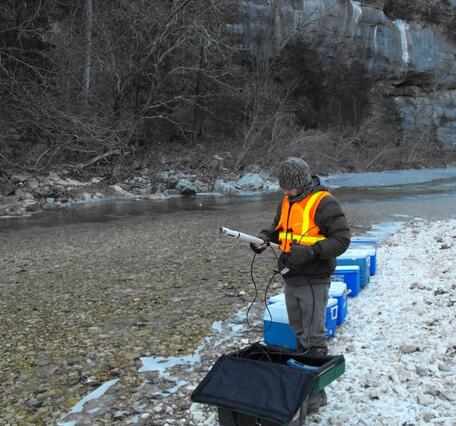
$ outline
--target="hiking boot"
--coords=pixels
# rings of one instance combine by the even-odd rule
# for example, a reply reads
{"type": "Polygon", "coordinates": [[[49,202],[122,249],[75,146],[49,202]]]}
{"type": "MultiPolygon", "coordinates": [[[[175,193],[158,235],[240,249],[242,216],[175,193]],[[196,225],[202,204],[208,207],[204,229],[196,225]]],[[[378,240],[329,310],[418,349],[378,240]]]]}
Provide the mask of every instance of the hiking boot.
{"type": "Polygon", "coordinates": [[[308,349],[308,354],[313,355],[317,355],[326,356],[328,353],[328,348],[326,347],[312,347],[308,349]]]}
{"type": "Polygon", "coordinates": [[[296,347],[296,352],[299,353],[306,353],[307,351],[307,350],[302,344],[299,339],[296,339],[297,349],[296,347]]]}
{"type": "Polygon", "coordinates": [[[314,391],[310,394],[309,401],[307,407],[307,414],[312,414],[316,412],[323,406],[327,405],[327,396],[325,391],[324,389],[319,391],[314,391]]]}

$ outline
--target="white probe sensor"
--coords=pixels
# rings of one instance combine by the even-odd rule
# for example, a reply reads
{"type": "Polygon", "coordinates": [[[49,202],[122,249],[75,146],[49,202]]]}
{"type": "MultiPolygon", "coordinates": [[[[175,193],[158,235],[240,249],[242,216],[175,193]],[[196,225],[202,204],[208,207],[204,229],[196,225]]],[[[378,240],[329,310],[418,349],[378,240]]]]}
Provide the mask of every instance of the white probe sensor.
{"type": "MultiPolygon", "coordinates": [[[[265,244],[265,242],[261,239],[257,237],[224,227],[220,227],[219,232],[231,238],[236,239],[250,243],[261,245],[259,244],[265,244]]],[[[270,242],[269,244],[272,248],[277,249],[279,249],[279,245],[276,243],[270,242]]]]}

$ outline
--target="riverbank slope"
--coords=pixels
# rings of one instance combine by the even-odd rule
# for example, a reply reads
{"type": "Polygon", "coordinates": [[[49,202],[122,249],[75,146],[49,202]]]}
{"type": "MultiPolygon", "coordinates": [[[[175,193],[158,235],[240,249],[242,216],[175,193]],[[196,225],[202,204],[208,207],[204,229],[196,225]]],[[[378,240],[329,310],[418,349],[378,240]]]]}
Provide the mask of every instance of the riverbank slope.
{"type": "MultiPolygon", "coordinates": [[[[359,297],[349,300],[349,316],[347,322],[337,330],[336,337],[330,341],[330,352],[336,354],[341,353],[346,357],[347,370],[344,376],[327,388],[330,403],[317,414],[308,417],[308,424],[359,425],[425,424],[452,425],[456,417],[454,405],[456,380],[456,341],[451,326],[456,300],[456,285],[452,272],[456,265],[456,220],[429,222],[415,219],[403,230],[384,241],[378,252],[378,273],[359,297]]],[[[108,423],[127,424],[212,425],[216,423],[216,409],[207,406],[189,403],[190,394],[219,356],[261,338],[261,332],[251,330],[243,324],[244,309],[224,322],[213,323],[212,332],[204,337],[191,357],[162,359],[157,357],[141,358],[137,364],[144,372],[129,372],[131,383],[137,383],[134,389],[121,383],[115,384],[100,398],[88,402],[80,413],[69,414],[65,419],[80,424],[108,423]]],[[[252,325],[259,325],[261,316],[251,317],[252,325]]],[[[279,291],[280,285],[275,284],[275,292],[279,291]]],[[[257,308],[261,314],[261,302],[257,308]]]]}

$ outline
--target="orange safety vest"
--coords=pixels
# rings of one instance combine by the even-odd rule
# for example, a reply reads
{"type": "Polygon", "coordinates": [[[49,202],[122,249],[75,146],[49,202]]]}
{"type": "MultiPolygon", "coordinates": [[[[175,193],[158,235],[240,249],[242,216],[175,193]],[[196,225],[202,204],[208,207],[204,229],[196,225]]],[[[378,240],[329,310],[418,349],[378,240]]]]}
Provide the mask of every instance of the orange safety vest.
{"type": "Polygon", "coordinates": [[[280,221],[274,230],[279,231],[279,244],[282,251],[287,253],[291,252],[291,243],[303,245],[312,245],[319,241],[326,239],[326,236],[320,234],[320,229],[315,222],[315,214],[321,200],[331,193],[327,191],[318,191],[310,194],[302,200],[294,203],[290,206],[288,194],[284,197],[282,203],[280,221]]]}

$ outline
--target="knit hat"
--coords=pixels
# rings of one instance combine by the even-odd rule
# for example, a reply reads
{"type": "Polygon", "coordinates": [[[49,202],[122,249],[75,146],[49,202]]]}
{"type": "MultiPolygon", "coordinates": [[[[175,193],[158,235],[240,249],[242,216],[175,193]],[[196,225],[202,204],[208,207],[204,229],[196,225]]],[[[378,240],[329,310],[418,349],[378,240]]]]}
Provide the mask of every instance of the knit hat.
{"type": "Polygon", "coordinates": [[[295,188],[302,189],[312,181],[312,177],[311,175],[309,166],[307,162],[300,158],[294,157],[289,157],[283,161],[280,165],[279,178],[279,184],[281,188],[289,190],[295,188]]]}

